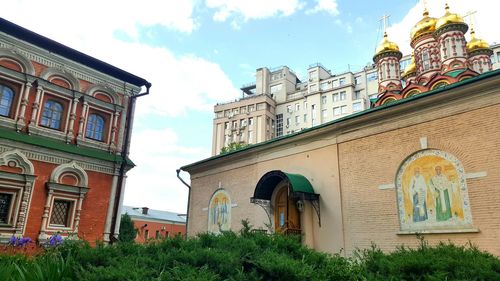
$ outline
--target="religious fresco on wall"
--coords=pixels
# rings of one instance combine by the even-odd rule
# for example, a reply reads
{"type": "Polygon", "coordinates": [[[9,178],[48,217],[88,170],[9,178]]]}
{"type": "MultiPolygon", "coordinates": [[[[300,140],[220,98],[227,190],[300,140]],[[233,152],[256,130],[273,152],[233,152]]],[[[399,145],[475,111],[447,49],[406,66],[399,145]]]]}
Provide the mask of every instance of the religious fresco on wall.
{"type": "Polygon", "coordinates": [[[423,150],[412,155],[402,164],[397,174],[396,183],[399,217],[402,231],[419,232],[461,231],[473,229],[468,193],[464,170],[459,161],[452,155],[443,151],[435,150],[423,150]]]}
{"type": "Polygon", "coordinates": [[[218,189],[213,195],[210,201],[208,211],[208,232],[217,234],[222,231],[226,231],[230,230],[231,226],[231,201],[229,196],[224,189],[218,189]]]}

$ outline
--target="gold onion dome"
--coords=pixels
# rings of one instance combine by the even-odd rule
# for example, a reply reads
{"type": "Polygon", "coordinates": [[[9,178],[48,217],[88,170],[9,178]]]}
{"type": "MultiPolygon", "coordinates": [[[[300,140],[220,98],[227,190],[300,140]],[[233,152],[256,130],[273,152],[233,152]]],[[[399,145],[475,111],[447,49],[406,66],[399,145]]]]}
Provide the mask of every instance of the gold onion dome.
{"type": "Polygon", "coordinates": [[[486,41],[482,39],[476,38],[475,33],[475,32],[472,28],[471,33],[471,40],[467,43],[466,48],[468,52],[472,52],[476,50],[485,49],[489,49],[489,45],[486,41]]]}
{"type": "Polygon", "coordinates": [[[399,48],[397,44],[388,40],[388,38],[387,33],[384,33],[384,37],[382,41],[378,47],[377,48],[375,54],[375,56],[377,56],[383,53],[390,52],[399,52],[399,48]]]}
{"type": "Polygon", "coordinates": [[[412,40],[415,38],[425,34],[434,32],[436,28],[436,25],[437,19],[432,17],[429,17],[429,13],[426,9],[423,14],[423,19],[421,20],[412,28],[410,36],[412,40]]]}
{"type": "Polygon", "coordinates": [[[415,62],[414,55],[412,54],[410,63],[406,66],[403,72],[402,76],[405,77],[410,75],[411,74],[416,72],[416,66],[415,62]]]}
{"type": "Polygon", "coordinates": [[[446,4],[445,9],[445,15],[437,20],[435,28],[436,30],[446,25],[451,24],[465,24],[464,20],[463,19],[460,15],[454,13],[450,13],[448,4],[446,4]]]}

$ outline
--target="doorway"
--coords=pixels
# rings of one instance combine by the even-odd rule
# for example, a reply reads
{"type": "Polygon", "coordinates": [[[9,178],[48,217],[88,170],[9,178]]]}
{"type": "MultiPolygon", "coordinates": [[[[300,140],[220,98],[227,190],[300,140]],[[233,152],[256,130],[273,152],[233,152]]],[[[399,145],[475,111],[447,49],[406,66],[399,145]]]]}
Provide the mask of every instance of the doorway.
{"type": "Polygon", "coordinates": [[[295,201],[289,195],[289,190],[288,185],[284,185],[276,191],[275,202],[274,201],[275,210],[274,214],[275,220],[275,230],[277,233],[292,234],[301,234],[300,214],[296,206],[295,201]]]}

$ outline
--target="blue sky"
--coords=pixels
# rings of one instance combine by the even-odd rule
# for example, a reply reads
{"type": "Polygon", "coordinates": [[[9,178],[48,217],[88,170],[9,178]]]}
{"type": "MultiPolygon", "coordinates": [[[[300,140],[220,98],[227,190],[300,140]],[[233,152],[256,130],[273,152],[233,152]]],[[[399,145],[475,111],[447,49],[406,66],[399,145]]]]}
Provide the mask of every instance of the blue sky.
{"type": "MultiPolygon", "coordinates": [[[[374,51],[382,36],[380,18],[385,14],[390,14],[389,38],[399,44],[404,53],[409,53],[409,35],[411,27],[420,19],[423,10],[422,1],[300,0],[171,0],[74,1],[54,0],[42,1],[30,0],[12,0],[2,3],[1,16],[13,22],[149,80],[153,85],[150,96],[139,98],[132,142],[131,157],[137,165],[129,174],[125,199],[127,205],[140,206],[185,213],[187,190],[176,178],[175,170],[181,166],[210,156],[212,135],[213,105],[240,97],[239,86],[254,81],[255,69],[264,66],[271,67],[287,65],[300,76],[305,75],[308,65],[319,62],[334,72],[359,69],[371,61],[374,51]]],[[[495,18],[500,4],[486,0],[450,0],[451,11],[462,14],[476,9],[476,34],[490,42],[499,41],[495,18]]],[[[439,17],[444,14],[444,0],[429,0],[430,16],[439,17]]],[[[184,172],[183,177],[188,179],[189,175],[184,172]]]]}

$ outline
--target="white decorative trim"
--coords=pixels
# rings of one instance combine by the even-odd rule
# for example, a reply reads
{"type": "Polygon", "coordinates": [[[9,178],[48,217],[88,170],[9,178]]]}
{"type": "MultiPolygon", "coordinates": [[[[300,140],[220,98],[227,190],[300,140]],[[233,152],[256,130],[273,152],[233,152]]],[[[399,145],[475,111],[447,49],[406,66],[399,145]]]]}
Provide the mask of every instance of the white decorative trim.
{"type": "Polygon", "coordinates": [[[427,149],[428,147],[428,141],[426,136],[422,136],[421,138],[420,136],[420,141],[421,149],[427,149]]]}
{"type": "MultiPolygon", "coordinates": [[[[73,160],[76,158],[76,163],[85,170],[99,172],[107,174],[114,175],[118,173],[119,165],[112,162],[91,158],[83,156],[78,156],[73,154],[62,152],[58,152],[53,150],[36,147],[29,145],[20,144],[19,142],[15,142],[15,146],[20,147],[19,151],[21,151],[28,159],[55,164],[63,164],[73,160]]],[[[14,147],[5,145],[0,139],[0,153],[13,149],[14,147]]]]}
{"type": "Polygon", "coordinates": [[[62,78],[66,79],[70,84],[73,90],[81,91],[80,90],[80,83],[76,77],[70,72],[66,69],[62,67],[48,67],[41,73],[40,78],[41,78],[48,81],[51,76],[59,76],[62,78]]]}
{"type": "Polygon", "coordinates": [[[82,187],[87,187],[88,185],[88,176],[84,169],[78,165],[75,161],[71,161],[71,162],[64,164],[62,164],[55,168],[51,174],[50,179],[51,182],[56,183],[60,183],[59,180],[60,177],[63,173],[68,172],[76,173],[79,177],[78,181],[77,186],[82,187]]]}
{"type": "Polygon", "coordinates": [[[383,190],[390,189],[394,189],[395,187],[396,186],[392,183],[390,184],[383,184],[378,186],[378,189],[383,190]]]}
{"type": "Polygon", "coordinates": [[[0,166],[11,166],[9,165],[12,161],[16,166],[14,167],[18,167],[22,169],[22,174],[34,175],[34,167],[33,165],[28,159],[20,150],[16,149],[8,151],[7,151],[0,154],[0,166]]]}
{"type": "Polygon", "coordinates": [[[9,49],[15,46],[17,53],[24,56],[29,60],[42,64],[49,67],[59,67],[64,66],[66,71],[70,73],[78,79],[85,80],[92,84],[103,84],[108,82],[109,87],[113,88],[116,92],[119,92],[129,96],[134,93],[139,92],[141,88],[134,85],[125,83],[118,79],[72,61],[48,52],[42,48],[20,41],[16,38],[0,32],[0,47],[9,49]]]}
{"type": "Polygon", "coordinates": [[[31,75],[35,75],[35,70],[33,65],[29,59],[22,55],[22,54],[17,48],[13,47],[9,48],[0,48],[0,58],[8,58],[14,60],[20,64],[24,72],[31,75]]]}
{"type": "Polygon", "coordinates": [[[89,88],[86,92],[86,94],[90,96],[95,97],[96,92],[100,92],[108,95],[111,99],[113,104],[121,105],[120,99],[115,90],[108,85],[106,84],[98,84],[89,88]]]}
{"type": "Polygon", "coordinates": [[[487,176],[487,172],[483,171],[482,172],[468,173],[465,174],[465,178],[468,179],[472,179],[485,177],[487,176]]]}

